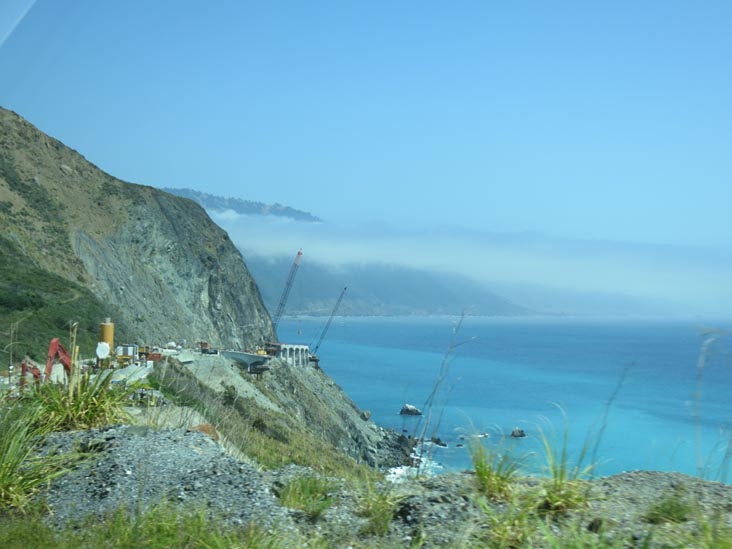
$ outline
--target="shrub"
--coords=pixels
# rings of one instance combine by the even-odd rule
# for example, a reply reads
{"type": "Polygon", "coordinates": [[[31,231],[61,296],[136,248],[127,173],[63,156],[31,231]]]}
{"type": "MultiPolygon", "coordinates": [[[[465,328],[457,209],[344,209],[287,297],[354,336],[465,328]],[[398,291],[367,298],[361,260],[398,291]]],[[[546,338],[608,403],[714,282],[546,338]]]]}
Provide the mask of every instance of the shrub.
{"type": "Polygon", "coordinates": [[[232,385],[225,384],[222,380],[221,384],[223,388],[223,393],[222,398],[224,405],[229,406],[233,406],[236,402],[238,395],[237,389],[232,385]]]}

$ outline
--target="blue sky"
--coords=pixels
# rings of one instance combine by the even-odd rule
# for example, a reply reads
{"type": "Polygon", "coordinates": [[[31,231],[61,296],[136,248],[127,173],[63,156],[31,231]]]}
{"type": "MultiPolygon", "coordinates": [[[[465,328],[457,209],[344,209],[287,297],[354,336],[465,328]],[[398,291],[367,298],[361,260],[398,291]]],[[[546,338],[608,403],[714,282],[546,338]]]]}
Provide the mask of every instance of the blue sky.
{"type": "MultiPolygon", "coordinates": [[[[670,263],[684,265],[692,252],[698,269],[711,265],[717,281],[727,277],[732,246],[732,60],[732,3],[728,2],[441,2],[255,2],[4,0],[0,8],[0,105],[14,110],[118,178],[155,186],[188,187],[222,195],[284,204],[308,211],[341,229],[391,228],[395,233],[453,235],[468,231],[471,253],[480,254],[480,234],[526,233],[561,249],[552,260],[575,251],[579,263],[594,249],[608,250],[607,242],[628,243],[621,263],[616,252],[604,254],[602,264],[623,265],[629,280],[640,267],[632,258],[649,244],[670,263]]],[[[531,255],[530,244],[520,254],[531,255]]]]}

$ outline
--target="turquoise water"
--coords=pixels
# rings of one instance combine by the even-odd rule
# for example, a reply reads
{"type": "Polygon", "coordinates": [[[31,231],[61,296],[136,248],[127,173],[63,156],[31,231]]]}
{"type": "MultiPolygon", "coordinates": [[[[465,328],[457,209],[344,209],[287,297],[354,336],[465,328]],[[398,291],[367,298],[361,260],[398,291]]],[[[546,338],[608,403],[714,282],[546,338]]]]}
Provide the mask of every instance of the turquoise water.
{"type": "MultiPolygon", "coordinates": [[[[559,448],[567,425],[569,454],[576,462],[586,447],[584,464],[595,463],[595,473],[600,476],[636,469],[676,471],[727,481],[725,458],[732,420],[732,339],[729,322],[675,321],[609,321],[563,318],[524,318],[520,319],[466,317],[461,325],[457,317],[399,318],[335,318],[320,348],[321,366],[362,409],[370,410],[375,423],[411,434],[421,432],[426,420],[398,415],[405,401],[426,410],[429,394],[438,386],[426,434],[448,442],[448,448],[431,447],[432,457],[446,471],[471,468],[466,446],[471,434],[488,433],[480,442],[509,449],[524,457],[528,467],[538,473],[544,462],[541,432],[559,448]],[[710,343],[703,368],[697,368],[702,342],[708,337],[707,328],[715,328],[716,340],[710,343]],[[526,439],[512,439],[506,436],[516,426],[528,433],[526,439]]],[[[326,321],[321,318],[286,319],[280,323],[279,335],[282,341],[313,344],[326,321]]]]}

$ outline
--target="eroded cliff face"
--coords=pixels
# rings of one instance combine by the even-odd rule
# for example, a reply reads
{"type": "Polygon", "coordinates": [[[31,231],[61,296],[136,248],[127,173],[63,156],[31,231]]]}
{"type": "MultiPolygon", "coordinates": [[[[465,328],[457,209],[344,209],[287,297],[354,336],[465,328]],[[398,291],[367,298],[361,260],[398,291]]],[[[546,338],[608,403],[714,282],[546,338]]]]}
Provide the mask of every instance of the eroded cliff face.
{"type": "Polygon", "coordinates": [[[259,291],[240,254],[225,232],[213,223],[203,209],[191,200],[180,198],[150,187],[126,183],[114,178],[87,161],[79,154],[41,132],[15,113],[0,108],[0,228],[29,262],[90,289],[103,302],[115,307],[136,343],[146,343],[187,340],[190,345],[201,339],[226,348],[244,348],[274,337],[270,319],[261,299],[259,291]]]}
{"type": "Polygon", "coordinates": [[[150,201],[142,205],[131,205],[128,222],[118,224],[112,233],[102,238],[97,238],[80,228],[72,236],[74,251],[94,280],[94,290],[122,310],[129,309],[129,319],[136,332],[149,335],[155,341],[207,340],[218,346],[241,348],[272,335],[270,321],[260,299],[259,292],[240,255],[225,233],[214,226],[198,205],[158,192],[151,192],[150,201]]]}

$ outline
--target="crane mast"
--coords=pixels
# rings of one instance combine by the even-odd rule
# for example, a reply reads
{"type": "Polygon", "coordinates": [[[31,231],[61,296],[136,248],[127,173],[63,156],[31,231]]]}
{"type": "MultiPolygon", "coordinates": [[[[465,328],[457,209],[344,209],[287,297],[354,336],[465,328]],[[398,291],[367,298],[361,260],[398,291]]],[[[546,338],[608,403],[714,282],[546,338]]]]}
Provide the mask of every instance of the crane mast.
{"type": "Polygon", "coordinates": [[[302,250],[299,250],[291,268],[281,297],[274,315],[272,319],[273,328],[276,334],[277,327],[284,310],[290,291],[302,257],[302,250]]]}
{"type": "Polygon", "coordinates": [[[313,350],[313,354],[310,358],[311,361],[318,362],[317,352],[328,330],[337,311],[346,292],[347,288],[348,287],[344,287],[338,298],[329,318],[325,325],[313,350]]]}

